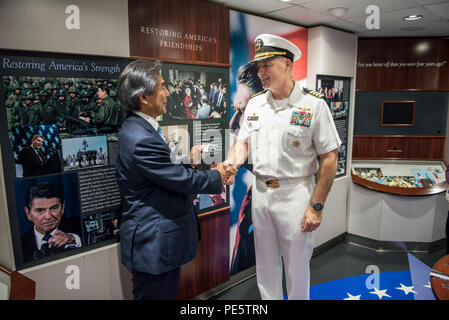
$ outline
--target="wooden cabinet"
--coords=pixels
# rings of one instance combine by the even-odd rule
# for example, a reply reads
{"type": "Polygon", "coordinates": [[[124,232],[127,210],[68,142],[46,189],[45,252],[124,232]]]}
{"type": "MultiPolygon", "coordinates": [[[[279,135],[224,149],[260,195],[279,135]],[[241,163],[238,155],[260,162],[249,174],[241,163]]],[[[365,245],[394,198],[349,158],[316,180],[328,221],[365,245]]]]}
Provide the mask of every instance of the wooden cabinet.
{"type": "Polygon", "coordinates": [[[407,136],[385,135],[355,135],[353,138],[353,159],[417,159],[438,160],[444,158],[444,150],[445,136],[407,136]]]}

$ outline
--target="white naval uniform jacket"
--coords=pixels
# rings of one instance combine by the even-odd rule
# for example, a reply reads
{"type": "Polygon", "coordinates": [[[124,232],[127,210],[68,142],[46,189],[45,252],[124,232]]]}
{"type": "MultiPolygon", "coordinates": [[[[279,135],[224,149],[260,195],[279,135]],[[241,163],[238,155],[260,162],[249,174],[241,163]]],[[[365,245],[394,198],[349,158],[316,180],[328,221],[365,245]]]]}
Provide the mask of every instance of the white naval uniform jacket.
{"type": "Polygon", "coordinates": [[[290,178],[303,178],[312,176],[318,169],[317,155],[332,151],[342,145],[329,108],[324,100],[313,95],[306,93],[295,80],[294,88],[288,99],[274,100],[269,90],[250,99],[245,111],[243,123],[239,132],[238,139],[249,144],[249,162],[253,164],[253,171],[256,177],[281,179],[290,178]]]}

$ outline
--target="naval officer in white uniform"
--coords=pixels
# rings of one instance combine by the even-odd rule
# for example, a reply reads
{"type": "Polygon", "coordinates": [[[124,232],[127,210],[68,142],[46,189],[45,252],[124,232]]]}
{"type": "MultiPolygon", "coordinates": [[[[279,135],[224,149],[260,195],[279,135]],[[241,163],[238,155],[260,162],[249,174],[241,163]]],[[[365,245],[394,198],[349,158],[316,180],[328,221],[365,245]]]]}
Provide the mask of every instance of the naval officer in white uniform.
{"type": "Polygon", "coordinates": [[[226,162],[237,167],[247,159],[253,164],[255,177],[252,190],[252,215],[255,239],[257,282],[262,299],[283,299],[282,276],[282,257],[285,271],[288,299],[309,299],[310,276],[309,265],[314,245],[314,230],[320,225],[325,201],[336,173],[337,163],[337,150],[341,143],[330,111],[326,103],[317,92],[301,87],[292,77],[292,64],[302,56],[299,48],[291,42],[275,35],[261,34],[255,40],[255,55],[253,61],[258,67],[258,75],[262,82],[265,91],[254,96],[249,100],[237,141],[228,153],[226,162]],[[320,156],[321,163],[318,167],[317,156],[320,156]],[[316,186],[314,175],[318,171],[316,186]]]}

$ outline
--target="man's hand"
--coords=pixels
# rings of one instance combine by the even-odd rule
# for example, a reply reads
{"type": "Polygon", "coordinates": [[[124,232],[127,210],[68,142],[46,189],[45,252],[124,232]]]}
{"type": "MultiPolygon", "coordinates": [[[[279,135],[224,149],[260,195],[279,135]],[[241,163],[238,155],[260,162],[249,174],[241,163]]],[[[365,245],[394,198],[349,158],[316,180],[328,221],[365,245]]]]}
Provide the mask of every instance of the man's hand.
{"type": "Polygon", "coordinates": [[[61,247],[66,245],[67,244],[71,244],[75,243],[75,239],[73,235],[69,234],[67,234],[64,232],[60,230],[56,230],[48,241],[48,246],[49,248],[56,247],[61,247]]]}
{"type": "Polygon", "coordinates": [[[228,163],[224,162],[217,165],[216,169],[220,172],[223,184],[228,185],[233,184],[235,180],[234,177],[238,171],[235,167],[228,163]]]}
{"type": "Polygon", "coordinates": [[[321,222],[322,216],[322,211],[318,212],[315,210],[309,205],[310,206],[307,206],[301,226],[301,231],[306,232],[311,232],[317,229],[319,226],[321,222]]]}
{"type": "Polygon", "coordinates": [[[192,146],[189,157],[189,161],[192,167],[194,168],[201,163],[201,159],[204,159],[205,155],[205,154],[203,151],[203,146],[201,145],[197,145],[193,147],[192,146]]]}

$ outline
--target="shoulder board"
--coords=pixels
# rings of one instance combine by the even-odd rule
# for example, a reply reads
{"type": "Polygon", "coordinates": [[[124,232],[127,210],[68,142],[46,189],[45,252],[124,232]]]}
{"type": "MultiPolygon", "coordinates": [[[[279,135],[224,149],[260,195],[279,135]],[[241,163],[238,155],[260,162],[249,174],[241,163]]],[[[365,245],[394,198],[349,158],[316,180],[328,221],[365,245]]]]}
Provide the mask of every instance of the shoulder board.
{"type": "Polygon", "coordinates": [[[266,90],[261,91],[250,96],[250,100],[251,99],[262,94],[266,93],[268,89],[264,89],[266,90]]]}
{"type": "Polygon", "coordinates": [[[303,87],[304,92],[305,92],[319,98],[323,98],[324,96],[324,94],[322,94],[316,91],[309,89],[305,87],[303,87]]]}

